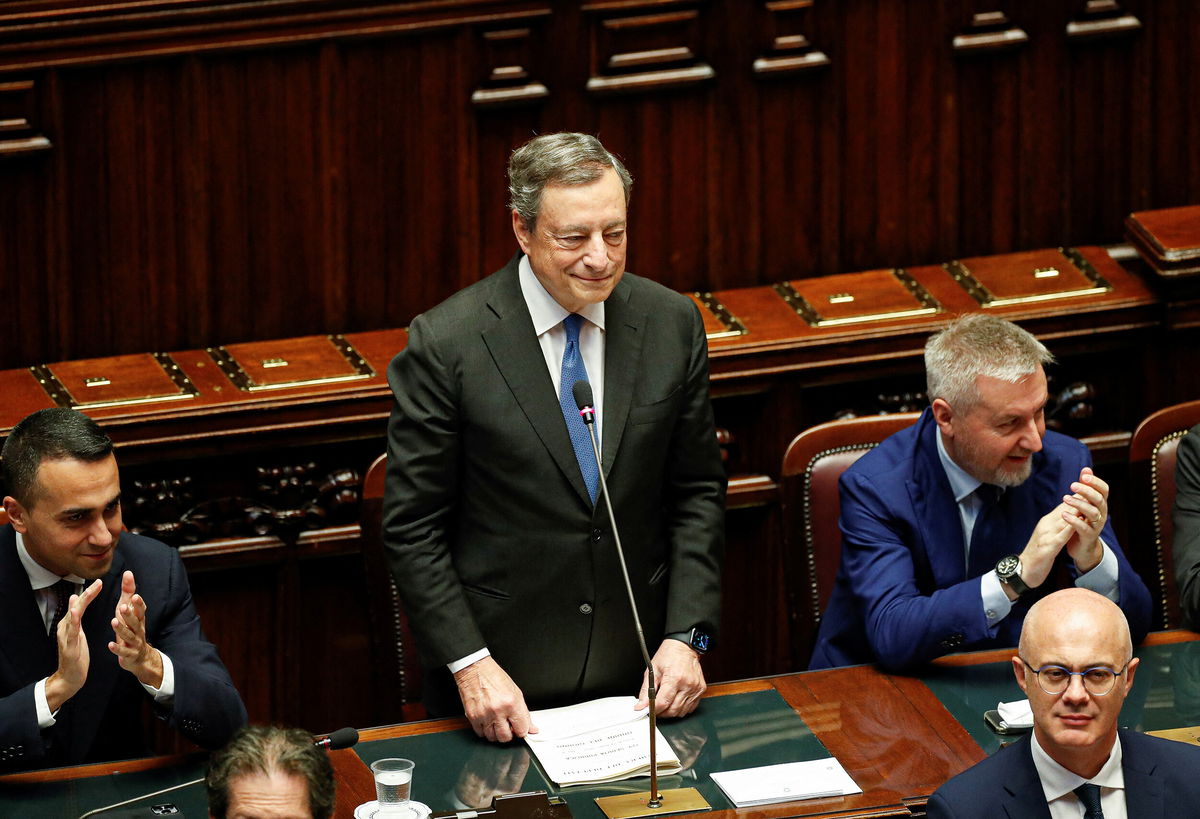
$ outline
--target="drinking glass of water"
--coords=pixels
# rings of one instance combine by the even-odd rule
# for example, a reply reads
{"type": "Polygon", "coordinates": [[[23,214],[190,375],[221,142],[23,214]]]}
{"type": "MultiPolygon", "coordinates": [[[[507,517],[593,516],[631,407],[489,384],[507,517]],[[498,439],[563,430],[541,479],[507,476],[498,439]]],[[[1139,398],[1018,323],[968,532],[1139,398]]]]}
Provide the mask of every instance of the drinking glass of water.
{"type": "Polygon", "coordinates": [[[377,800],[381,809],[381,815],[404,812],[410,799],[412,779],[414,764],[411,760],[399,758],[385,758],[372,763],[371,767],[376,784],[377,800]]]}

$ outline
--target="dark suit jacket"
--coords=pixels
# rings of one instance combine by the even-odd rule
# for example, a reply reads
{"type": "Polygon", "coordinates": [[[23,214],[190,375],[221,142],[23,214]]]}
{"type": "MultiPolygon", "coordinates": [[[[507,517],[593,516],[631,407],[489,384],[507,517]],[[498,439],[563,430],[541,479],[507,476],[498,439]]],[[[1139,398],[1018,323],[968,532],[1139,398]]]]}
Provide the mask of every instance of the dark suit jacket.
{"type": "MultiPolygon", "coordinates": [[[[637,693],[643,667],[605,506],[589,499],[518,279],[519,254],[497,273],[464,290],[411,323],[407,347],[392,362],[388,376],[396,399],[390,423],[383,527],[390,563],[428,668],[425,700],[434,713],[461,713],[461,704],[444,665],[486,646],[535,706],[605,693],[637,693]]],[[[666,634],[698,626],[715,634],[718,618],[725,484],[709,399],[706,340],[701,319],[689,299],[627,272],[606,303],[604,407],[600,408],[603,465],[650,652],[666,634]]]]}
{"type": "MultiPolygon", "coordinates": [[[[977,570],[968,572],[960,515],[936,447],[937,426],[927,408],[915,425],[891,436],[845,471],[840,482],[842,553],[835,589],[822,619],[810,669],[877,661],[888,669],[908,669],[951,651],[1016,646],[1025,613],[1033,602],[1062,586],[1056,575],[1066,580],[1076,574],[1065,550],[1059,556],[1059,565],[1039,588],[1023,596],[993,629],[988,626],[981,599],[979,577],[1004,555],[1022,552],[1038,520],[1054,508],[1091,459],[1087,448],[1076,440],[1047,431],[1042,450],[1034,455],[1030,479],[1002,494],[1001,502],[1006,529],[991,544],[973,546],[971,559],[977,570]]],[[[1109,519],[1101,536],[1119,560],[1119,604],[1128,619],[1134,641],[1139,643],[1149,629],[1151,613],[1150,593],[1120,550],[1109,519]]]]}
{"type": "Polygon", "coordinates": [[[1181,439],[1178,445],[1176,469],[1176,497],[1173,515],[1174,529],[1173,550],[1174,568],[1185,624],[1194,629],[1200,627],[1200,424],[1181,439]]]}
{"type": "MultiPolygon", "coordinates": [[[[1049,819],[1050,813],[1032,756],[1030,739],[1028,735],[1001,750],[943,784],[930,798],[927,810],[930,819],[1049,819]]],[[[1134,731],[1120,730],[1119,734],[1122,745],[1122,767],[1125,783],[1126,807],[1129,819],[1169,819],[1193,815],[1200,802],[1200,748],[1179,742],[1148,736],[1134,731]]]]}
{"type": "Polygon", "coordinates": [[[126,532],[121,534],[109,573],[102,578],[103,589],[84,614],[83,627],[89,644],[90,666],[86,683],[59,711],[55,725],[43,732],[38,729],[33,686],[57,669],[57,642],[46,634],[44,622],[17,552],[13,527],[0,526],[0,768],[1,772],[128,758],[147,754],[141,717],[147,703],[174,727],[209,750],[221,746],[246,720],[246,710],[213,646],[204,639],[192,600],[186,573],[177,552],[162,543],[126,532]],[[175,695],[170,709],[159,707],[132,674],[122,669],[107,645],[113,638],[111,622],[120,593],[121,575],[131,569],[147,608],[147,636],[150,643],[171,658],[175,674],[175,695]]]}

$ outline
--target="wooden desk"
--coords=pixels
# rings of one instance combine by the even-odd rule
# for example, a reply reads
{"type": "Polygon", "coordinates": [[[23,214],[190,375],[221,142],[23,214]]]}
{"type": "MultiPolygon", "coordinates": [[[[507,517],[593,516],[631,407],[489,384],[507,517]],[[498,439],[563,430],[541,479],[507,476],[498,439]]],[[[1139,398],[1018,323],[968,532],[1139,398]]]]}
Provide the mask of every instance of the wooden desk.
{"type": "MultiPolygon", "coordinates": [[[[862,795],[804,801],[737,810],[713,810],[713,816],[725,819],[751,814],[769,819],[797,817],[910,817],[922,815],[927,797],[945,780],[984,758],[980,712],[974,705],[965,713],[959,704],[947,707],[937,693],[945,683],[937,677],[974,668],[1001,676],[1013,649],[954,655],[937,661],[926,678],[889,675],[867,665],[729,683],[711,686],[705,700],[757,692],[776,692],[827,750],[838,759],[863,791],[862,795]]],[[[354,807],[375,797],[373,779],[359,752],[369,757],[369,743],[403,738],[451,738],[481,768],[490,771],[489,754],[497,760],[527,755],[521,743],[508,749],[473,740],[463,719],[425,721],[363,730],[358,748],[332,752],[338,790],[337,819],[352,819],[354,807]]],[[[9,815],[4,800],[22,795],[18,789],[40,783],[67,784],[118,772],[131,781],[123,788],[130,794],[145,790],[132,780],[147,771],[175,768],[179,782],[199,775],[202,757],[194,755],[50,770],[0,777],[0,815],[9,815]]],[[[447,766],[428,758],[419,758],[413,796],[440,810],[451,807],[445,791],[422,784],[436,777],[461,779],[454,767],[472,764],[464,757],[447,766]]],[[[1200,657],[1200,633],[1178,630],[1152,634],[1138,652],[1159,660],[1172,646],[1200,657]]],[[[1148,728],[1165,727],[1154,723],[1153,710],[1171,684],[1169,669],[1153,682],[1154,693],[1138,704],[1134,724],[1148,728]]],[[[97,806],[76,798],[73,814],[56,802],[45,815],[61,819],[97,806]]],[[[175,798],[191,819],[194,804],[203,804],[203,794],[193,787],[186,798],[175,798]]],[[[577,805],[572,808],[576,819],[596,819],[601,816],[577,805]]],[[[704,705],[697,715],[673,724],[680,726],[703,721],[704,705]]],[[[46,800],[68,799],[68,794],[45,788],[46,800]]],[[[1014,683],[999,693],[1015,699],[1018,693],[1014,683]]]]}

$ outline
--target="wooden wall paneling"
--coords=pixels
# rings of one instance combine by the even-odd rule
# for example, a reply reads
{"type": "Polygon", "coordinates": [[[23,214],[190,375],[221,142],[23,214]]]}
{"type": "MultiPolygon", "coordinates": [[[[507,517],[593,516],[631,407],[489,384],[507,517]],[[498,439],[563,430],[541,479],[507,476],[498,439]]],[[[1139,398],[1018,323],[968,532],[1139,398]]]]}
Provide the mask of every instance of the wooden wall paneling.
{"type": "Polygon", "coordinates": [[[1197,78],[1197,53],[1193,45],[1200,36],[1200,8],[1187,0],[1143,0],[1139,8],[1129,4],[1144,24],[1144,39],[1152,85],[1147,112],[1151,137],[1137,147],[1151,155],[1149,202],[1156,208],[1200,202],[1200,157],[1195,146],[1200,143],[1200,82],[1197,78]]]}
{"type": "MultiPolygon", "coordinates": [[[[959,178],[960,189],[959,214],[974,214],[975,218],[961,218],[957,245],[962,254],[973,255],[982,248],[995,248],[998,252],[1015,249],[1017,203],[1015,199],[1018,171],[1019,90],[1026,72],[1024,65],[1028,60],[1029,41],[1008,39],[1003,48],[961,51],[957,53],[958,115],[960,153],[959,178]]],[[[1056,195],[1054,190],[1046,190],[1043,195],[1056,195]]]]}
{"type": "Polygon", "coordinates": [[[1017,141],[1017,165],[1008,170],[998,164],[994,172],[1010,175],[1014,183],[1015,205],[1015,247],[1045,247],[1065,244],[1069,231],[1064,229],[1073,198],[1081,192],[1072,188],[1072,158],[1070,141],[1078,125],[1072,117],[1070,107],[1071,56],[1061,20],[1051,15],[1034,15],[1022,10],[1021,22],[1031,37],[1029,46],[1021,56],[1018,107],[1015,137],[1017,141]]]}
{"type": "Polygon", "coordinates": [[[355,239],[364,238],[366,246],[351,248],[348,257],[358,306],[373,299],[386,303],[386,310],[367,308],[386,326],[404,323],[481,276],[478,246],[479,231],[474,203],[478,171],[468,149],[474,114],[470,101],[472,78],[467,63],[473,44],[470,30],[452,28],[410,37],[383,40],[346,47],[347,86],[357,87],[355,120],[368,126],[362,133],[351,131],[348,137],[348,223],[355,239]],[[360,216],[382,230],[382,240],[357,225],[360,216]],[[364,255],[369,247],[378,257],[364,255]]]}
{"type": "Polygon", "coordinates": [[[395,703],[371,703],[372,676],[367,586],[361,556],[356,552],[346,555],[314,556],[300,559],[297,567],[298,579],[297,605],[294,618],[284,626],[297,637],[295,661],[288,670],[289,694],[294,703],[291,721],[314,733],[332,731],[344,726],[363,727],[378,723],[373,716],[378,713],[394,714],[393,722],[402,721],[398,693],[395,703]]]}
{"type": "Polygon", "coordinates": [[[210,572],[193,561],[189,561],[188,570],[193,595],[205,634],[216,647],[245,703],[252,722],[270,722],[287,718],[284,712],[287,691],[291,686],[291,680],[280,682],[278,660],[282,649],[278,627],[278,615],[284,604],[279,563],[264,556],[258,564],[210,572]]]}
{"type": "Polygon", "coordinates": [[[58,139],[56,114],[59,108],[57,78],[44,72],[25,73],[13,79],[1,81],[10,88],[0,91],[0,118],[29,121],[27,129],[15,125],[11,134],[23,141],[32,134],[43,135],[52,146],[49,150],[13,152],[0,159],[0,294],[11,305],[6,317],[8,328],[0,358],[28,361],[55,344],[55,322],[48,320],[63,282],[58,261],[61,235],[56,193],[63,176],[59,171],[63,151],[54,144],[58,139]]]}
{"type": "Polygon", "coordinates": [[[1066,90],[1065,112],[1071,125],[1071,141],[1067,155],[1069,174],[1065,181],[1071,205],[1061,220],[1066,234],[1086,243],[1105,240],[1115,235],[1125,215],[1138,206],[1130,191],[1131,180],[1128,171],[1135,144],[1134,130],[1143,130],[1147,124],[1133,120],[1131,105],[1133,82],[1131,73],[1141,34],[1135,31],[1127,37],[1077,41],[1061,37],[1069,61],[1063,86],[1066,90]]]}

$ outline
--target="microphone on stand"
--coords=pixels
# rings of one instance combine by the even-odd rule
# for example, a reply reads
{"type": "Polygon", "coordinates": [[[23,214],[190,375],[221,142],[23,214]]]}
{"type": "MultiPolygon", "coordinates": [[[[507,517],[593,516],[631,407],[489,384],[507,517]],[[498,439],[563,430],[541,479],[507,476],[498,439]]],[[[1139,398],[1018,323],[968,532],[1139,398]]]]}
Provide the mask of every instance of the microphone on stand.
{"type": "MultiPolygon", "coordinates": [[[[88,819],[116,808],[123,807],[143,800],[152,798],[200,784],[206,781],[206,775],[190,781],[156,791],[144,794],[116,803],[91,810],[81,815],[78,819],[88,819]]],[[[313,744],[326,750],[338,750],[351,747],[358,742],[360,736],[356,728],[346,727],[335,731],[328,735],[314,740],[313,744]]],[[[178,814],[164,813],[162,815],[169,816],[178,814]]],[[[169,808],[174,809],[172,804],[169,808]]]]}
{"type": "Polygon", "coordinates": [[[645,805],[647,810],[639,812],[631,808],[630,798],[640,800],[643,794],[597,798],[597,804],[611,817],[618,814],[622,817],[646,816],[683,810],[708,809],[709,805],[695,789],[678,789],[670,792],[680,796],[687,806],[675,804],[664,806],[664,798],[657,786],[656,738],[657,734],[655,697],[657,688],[654,669],[644,636],[635,597],[630,580],[601,459],[595,428],[595,413],[592,390],[588,381],[580,380],[573,383],[572,394],[588,432],[598,470],[600,489],[599,496],[603,497],[609,520],[636,630],[639,646],[646,666],[650,740],[650,790],[645,805]],[[621,804],[613,803],[614,813],[610,813],[603,803],[607,800],[620,800],[621,804]]]}

